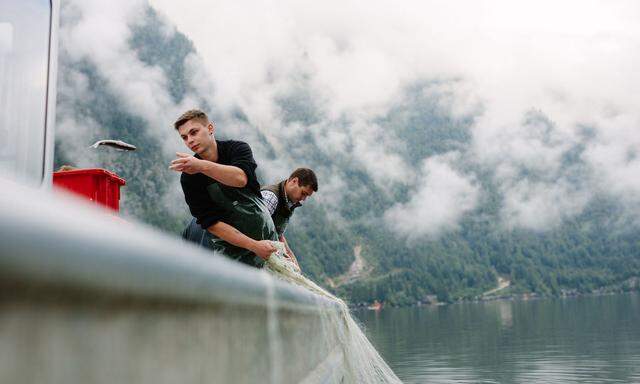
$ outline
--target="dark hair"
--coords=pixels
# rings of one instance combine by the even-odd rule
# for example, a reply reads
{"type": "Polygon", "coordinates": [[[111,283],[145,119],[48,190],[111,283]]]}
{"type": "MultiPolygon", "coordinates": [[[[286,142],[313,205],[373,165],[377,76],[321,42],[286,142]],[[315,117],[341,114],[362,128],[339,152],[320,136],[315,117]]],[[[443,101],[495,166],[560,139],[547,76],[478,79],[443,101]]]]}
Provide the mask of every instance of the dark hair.
{"type": "Polygon", "coordinates": [[[311,169],[305,168],[299,168],[294,170],[288,179],[290,180],[294,178],[298,178],[298,185],[302,187],[309,186],[313,189],[314,192],[317,192],[318,188],[318,182],[315,173],[311,169]]]}
{"type": "Polygon", "coordinates": [[[174,122],[174,128],[178,131],[179,127],[191,120],[197,120],[205,126],[209,124],[209,119],[205,112],[197,109],[193,109],[185,112],[174,122]]]}

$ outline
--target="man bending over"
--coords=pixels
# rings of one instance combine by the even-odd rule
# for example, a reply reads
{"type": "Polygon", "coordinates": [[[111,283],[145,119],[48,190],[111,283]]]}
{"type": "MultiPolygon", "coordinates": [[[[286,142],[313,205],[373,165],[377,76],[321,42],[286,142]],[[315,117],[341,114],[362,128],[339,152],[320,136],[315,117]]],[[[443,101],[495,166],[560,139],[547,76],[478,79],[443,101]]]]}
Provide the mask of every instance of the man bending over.
{"type": "Polygon", "coordinates": [[[284,234],[285,230],[290,218],[296,208],[300,207],[305,200],[318,190],[318,182],[315,174],[311,169],[305,168],[298,168],[286,179],[277,184],[263,187],[261,191],[262,196],[266,203],[276,228],[277,233],[280,241],[284,243],[287,254],[292,261],[299,267],[297,259],[289,247],[284,234]]]}

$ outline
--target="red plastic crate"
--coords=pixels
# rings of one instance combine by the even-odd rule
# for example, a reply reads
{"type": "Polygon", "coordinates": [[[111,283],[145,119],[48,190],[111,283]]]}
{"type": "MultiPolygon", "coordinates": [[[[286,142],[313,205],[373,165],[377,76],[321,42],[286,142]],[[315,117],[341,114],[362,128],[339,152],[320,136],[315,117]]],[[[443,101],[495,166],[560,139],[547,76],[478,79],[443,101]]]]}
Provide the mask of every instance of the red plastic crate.
{"type": "Polygon", "coordinates": [[[119,211],[120,187],[126,184],[125,180],[113,173],[103,169],[79,169],[74,170],[54,172],[53,177],[53,183],[55,187],[62,188],[87,198],[88,200],[100,205],[119,211]]]}

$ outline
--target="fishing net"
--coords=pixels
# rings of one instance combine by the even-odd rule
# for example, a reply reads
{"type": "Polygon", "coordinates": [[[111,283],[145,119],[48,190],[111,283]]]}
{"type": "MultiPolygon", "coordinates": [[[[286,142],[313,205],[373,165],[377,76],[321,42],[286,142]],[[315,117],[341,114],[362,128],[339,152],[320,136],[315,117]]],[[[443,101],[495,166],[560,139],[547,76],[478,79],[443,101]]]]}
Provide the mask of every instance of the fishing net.
{"type": "Polygon", "coordinates": [[[343,377],[350,383],[402,383],[372,345],[351,315],[347,306],[344,302],[301,274],[297,266],[287,258],[284,244],[280,242],[272,242],[277,250],[266,262],[265,269],[272,273],[278,278],[300,286],[316,294],[335,302],[337,310],[333,311],[326,311],[324,322],[327,329],[337,330],[338,339],[343,351],[344,362],[343,367],[345,371],[343,377]]]}

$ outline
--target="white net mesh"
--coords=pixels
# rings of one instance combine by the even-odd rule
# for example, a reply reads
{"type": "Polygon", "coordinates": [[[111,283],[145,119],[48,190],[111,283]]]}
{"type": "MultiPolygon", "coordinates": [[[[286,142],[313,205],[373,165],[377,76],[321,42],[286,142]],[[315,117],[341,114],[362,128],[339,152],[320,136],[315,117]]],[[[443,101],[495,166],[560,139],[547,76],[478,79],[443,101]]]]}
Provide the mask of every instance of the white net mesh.
{"type": "Polygon", "coordinates": [[[339,342],[343,351],[344,361],[342,365],[345,370],[343,377],[350,383],[402,383],[371,344],[350,314],[348,307],[344,302],[302,275],[296,265],[287,258],[284,244],[279,242],[272,242],[277,250],[269,259],[265,265],[265,268],[279,278],[307,289],[336,303],[338,310],[334,311],[328,311],[324,319],[323,327],[330,329],[337,333],[339,342]]]}

